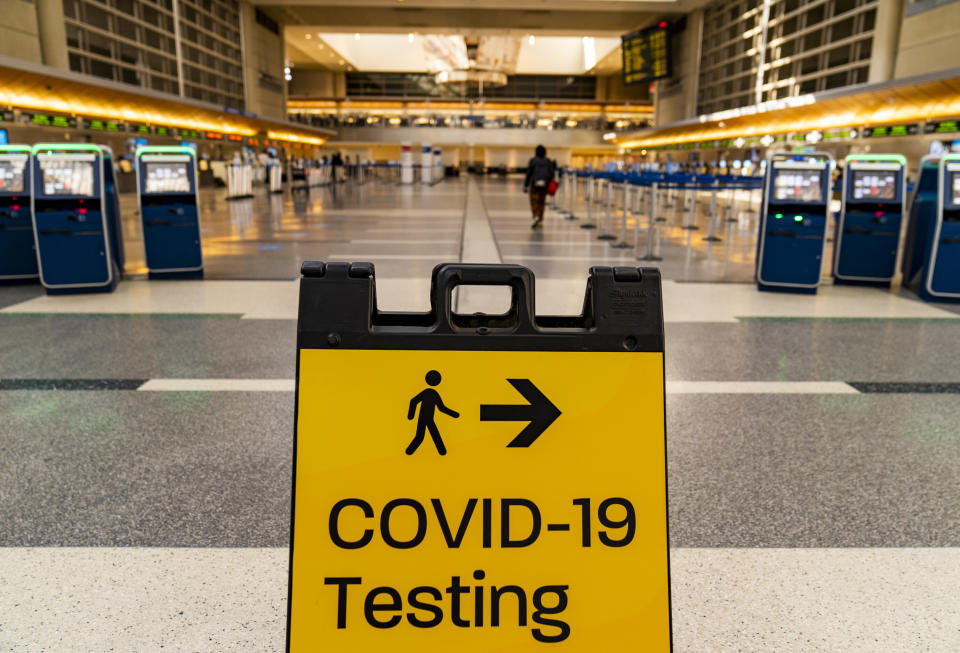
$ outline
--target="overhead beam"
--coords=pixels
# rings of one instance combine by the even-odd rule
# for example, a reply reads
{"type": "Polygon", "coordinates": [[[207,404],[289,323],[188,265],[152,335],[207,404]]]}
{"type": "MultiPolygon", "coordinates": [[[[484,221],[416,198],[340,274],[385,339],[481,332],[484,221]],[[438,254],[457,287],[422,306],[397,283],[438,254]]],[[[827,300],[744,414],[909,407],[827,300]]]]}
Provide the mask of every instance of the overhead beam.
{"type": "Polygon", "coordinates": [[[573,36],[616,37],[645,25],[668,14],[645,11],[529,10],[495,10],[471,7],[426,9],[415,7],[366,7],[361,11],[357,8],[332,5],[290,5],[281,0],[265,0],[282,8],[287,25],[316,26],[326,32],[365,32],[388,33],[427,32],[472,35],[488,34],[522,36],[527,34],[573,36]]]}

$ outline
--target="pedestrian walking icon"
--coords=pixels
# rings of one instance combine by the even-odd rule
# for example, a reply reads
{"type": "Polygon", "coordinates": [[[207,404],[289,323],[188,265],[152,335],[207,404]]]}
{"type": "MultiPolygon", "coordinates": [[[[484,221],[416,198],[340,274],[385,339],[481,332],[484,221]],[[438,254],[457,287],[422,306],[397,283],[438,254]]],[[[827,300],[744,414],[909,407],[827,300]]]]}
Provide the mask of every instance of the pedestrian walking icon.
{"type": "Polygon", "coordinates": [[[419,413],[417,421],[416,435],[406,449],[406,455],[412,455],[424,440],[425,433],[428,429],[440,456],[445,455],[446,450],[435,421],[435,410],[439,409],[442,412],[454,418],[459,418],[459,413],[445,406],[438,392],[432,388],[436,386],[442,381],[441,374],[435,370],[430,370],[425,377],[426,382],[430,387],[424,389],[410,400],[407,420],[413,420],[419,406],[419,413]]]}

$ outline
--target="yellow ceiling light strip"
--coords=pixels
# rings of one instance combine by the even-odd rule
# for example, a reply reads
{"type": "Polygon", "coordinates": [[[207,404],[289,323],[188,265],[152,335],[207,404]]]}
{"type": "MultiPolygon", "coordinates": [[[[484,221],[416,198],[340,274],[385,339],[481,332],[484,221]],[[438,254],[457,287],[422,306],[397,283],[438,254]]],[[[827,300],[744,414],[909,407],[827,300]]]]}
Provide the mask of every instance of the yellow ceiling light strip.
{"type": "Polygon", "coordinates": [[[698,123],[646,130],[642,133],[626,134],[617,139],[617,144],[624,148],[648,147],[775,134],[831,129],[867,127],[954,117],[960,115],[960,96],[955,89],[960,83],[960,77],[853,94],[814,102],[812,97],[794,98],[782,108],[767,110],[751,107],[701,116],[698,123]]]}
{"type": "Polygon", "coordinates": [[[324,138],[312,137],[290,132],[274,131],[268,131],[267,136],[269,139],[278,140],[304,144],[317,145],[322,145],[328,140],[324,138]]]}
{"type": "MultiPolygon", "coordinates": [[[[59,77],[54,73],[47,74],[0,66],[0,76],[4,81],[0,86],[0,105],[21,109],[45,111],[89,118],[124,121],[208,132],[226,133],[251,137],[270,129],[274,122],[253,117],[233,115],[216,109],[180,103],[177,98],[163,99],[139,95],[133,87],[130,91],[100,86],[82,81],[80,77],[67,79],[59,77]]],[[[292,125],[284,132],[284,140],[312,144],[321,144],[328,139],[311,129],[300,129],[292,125]]]]}

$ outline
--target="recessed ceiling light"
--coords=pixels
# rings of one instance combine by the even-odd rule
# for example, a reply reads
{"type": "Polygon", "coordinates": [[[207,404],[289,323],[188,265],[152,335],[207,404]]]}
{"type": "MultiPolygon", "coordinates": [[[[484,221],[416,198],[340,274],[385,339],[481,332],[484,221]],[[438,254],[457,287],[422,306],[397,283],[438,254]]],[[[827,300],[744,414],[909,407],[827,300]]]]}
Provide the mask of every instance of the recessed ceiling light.
{"type": "Polygon", "coordinates": [[[306,33],[305,38],[308,39],[308,40],[312,38],[312,36],[311,34],[307,34],[306,33]]]}
{"type": "Polygon", "coordinates": [[[355,37],[354,35],[355,40],[360,40],[360,35],[359,33],[355,33],[355,37]]]}
{"type": "Polygon", "coordinates": [[[413,43],[414,41],[414,35],[413,33],[409,33],[408,36],[408,41],[409,43],[413,43]]]}
{"type": "Polygon", "coordinates": [[[344,65],[345,61],[342,59],[340,60],[339,61],[339,65],[344,65]]]}
{"type": "Polygon", "coordinates": [[[535,37],[532,33],[529,37],[529,45],[535,45],[535,37]]]}

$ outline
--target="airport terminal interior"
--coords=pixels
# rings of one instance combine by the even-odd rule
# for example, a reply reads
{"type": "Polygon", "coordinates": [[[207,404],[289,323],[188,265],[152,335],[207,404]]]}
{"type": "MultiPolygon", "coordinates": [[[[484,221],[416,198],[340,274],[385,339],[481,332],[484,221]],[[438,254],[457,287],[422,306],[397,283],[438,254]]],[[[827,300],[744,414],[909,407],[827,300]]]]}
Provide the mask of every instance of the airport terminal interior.
{"type": "Polygon", "coordinates": [[[0,651],[401,651],[957,652],[960,645],[960,72],[960,0],[8,0],[0,45],[0,651]]]}

